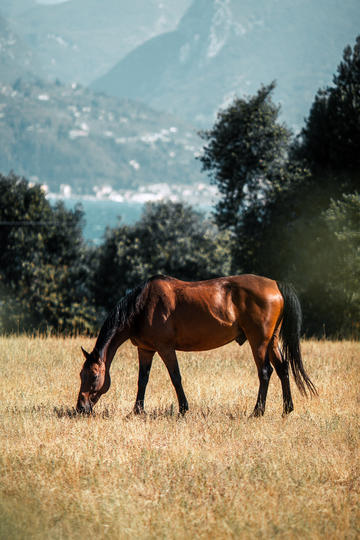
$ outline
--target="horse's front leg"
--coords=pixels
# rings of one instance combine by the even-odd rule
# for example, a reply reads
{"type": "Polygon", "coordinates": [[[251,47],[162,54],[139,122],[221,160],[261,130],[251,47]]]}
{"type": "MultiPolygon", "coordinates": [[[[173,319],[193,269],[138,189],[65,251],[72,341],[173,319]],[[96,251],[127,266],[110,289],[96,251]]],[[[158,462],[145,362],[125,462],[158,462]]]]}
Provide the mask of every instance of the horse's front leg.
{"type": "Polygon", "coordinates": [[[142,349],[138,348],[139,367],[138,382],[138,389],[134,409],[134,414],[140,414],[144,412],[144,400],[146,388],[149,378],[153,357],[155,353],[154,351],[149,351],[142,349]]]}
{"type": "Polygon", "coordinates": [[[179,406],[179,411],[181,415],[184,415],[188,409],[188,404],[182,385],[181,376],[175,350],[169,349],[171,350],[166,350],[158,351],[168,370],[170,377],[175,389],[177,395],[179,406]]]}

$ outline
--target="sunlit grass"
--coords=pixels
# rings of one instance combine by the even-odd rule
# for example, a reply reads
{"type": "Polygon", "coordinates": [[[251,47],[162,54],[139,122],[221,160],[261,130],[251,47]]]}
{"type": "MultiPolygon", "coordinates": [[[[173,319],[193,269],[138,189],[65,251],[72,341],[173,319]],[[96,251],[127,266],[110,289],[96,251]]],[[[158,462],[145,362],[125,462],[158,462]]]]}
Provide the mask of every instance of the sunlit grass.
{"type": "Polygon", "coordinates": [[[247,419],[255,404],[258,385],[256,371],[249,347],[235,344],[207,353],[179,353],[179,361],[190,410],[185,418],[178,419],[176,397],[165,367],[156,356],[146,395],[147,416],[141,417],[127,416],[134,404],[137,380],[137,357],[135,348],[127,344],[120,348],[112,366],[112,387],[96,406],[94,416],[84,417],[73,414],[79,383],[79,373],[82,362],[80,343],[91,350],[92,340],[16,337],[0,338],[1,384],[0,393],[0,538],[269,538],[356,538],[360,537],[359,394],[360,343],[351,342],[303,342],[305,365],[320,394],[320,399],[305,400],[292,384],[295,411],[286,419],[281,418],[282,402],[280,382],[274,374],[270,383],[266,413],[262,419],[247,419]]]}

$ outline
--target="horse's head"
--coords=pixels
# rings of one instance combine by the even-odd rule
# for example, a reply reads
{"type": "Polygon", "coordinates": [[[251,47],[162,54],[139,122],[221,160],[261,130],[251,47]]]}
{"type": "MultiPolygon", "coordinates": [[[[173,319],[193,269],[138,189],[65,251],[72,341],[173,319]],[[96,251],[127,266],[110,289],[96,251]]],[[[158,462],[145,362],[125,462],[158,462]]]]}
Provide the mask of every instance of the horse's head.
{"type": "Polygon", "coordinates": [[[107,391],[110,385],[110,379],[109,372],[106,368],[105,362],[101,359],[97,350],[95,348],[92,353],[88,353],[82,348],[85,359],[83,366],[80,373],[81,384],[76,408],[79,413],[91,413],[93,407],[103,393],[107,391]]]}

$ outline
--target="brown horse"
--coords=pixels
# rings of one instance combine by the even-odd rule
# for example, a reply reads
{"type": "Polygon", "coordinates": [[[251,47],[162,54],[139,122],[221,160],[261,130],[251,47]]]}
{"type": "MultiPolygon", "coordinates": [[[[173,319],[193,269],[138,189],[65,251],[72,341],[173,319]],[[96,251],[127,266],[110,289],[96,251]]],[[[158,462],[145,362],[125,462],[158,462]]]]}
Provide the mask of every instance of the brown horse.
{"type": "Polygon", "coordinates": [[[144,412],[144,397],[154,354],[158,352],[167,368],[178,397],[180,413],[184,414],[188,409],[188,404],[182,385],[176,351],[201,351],[217,348],[235,340],[241,345],[248,339],[257,368],[260,386],[253,416],[260,416],[264,414],[269,381],[274,367],[281,381],[283,396],[283,414],[289,414],[293,409],[288,370],[289,362],[296,383],[301,393],[306,394],[306,386],[313,395],[317,393],[303,366],[300,349],[301,310],[299,301],[293,289],[288,285],[255,275],[243,275],[196,282],[185,282],[174,278],[158,275],[130,291],[116,306],[103,324],[93,351],[89,353],[82,349],[85,359],[80,375],[81,385],[77,403],[77,412],[90,413],[95,403],[110,388],[110,366],[118,347],[129,338],[138,349],[139,366],[138,387],[134,413],[144,412]],[[279,344],[280,338],[283,346],[281,351],[279,344]]]}

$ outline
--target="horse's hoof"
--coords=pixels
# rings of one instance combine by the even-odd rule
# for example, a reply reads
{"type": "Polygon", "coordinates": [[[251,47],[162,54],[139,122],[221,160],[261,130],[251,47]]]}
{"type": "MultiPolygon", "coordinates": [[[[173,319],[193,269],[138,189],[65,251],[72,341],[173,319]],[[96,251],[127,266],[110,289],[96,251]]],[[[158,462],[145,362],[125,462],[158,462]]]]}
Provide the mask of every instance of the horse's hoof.
{"type": "Polygon", "coordinates": [[[129,413],[133,416],[141,416],[143,417],[148,415],[144,409],[145,408],[139,408],[135,407],[132,412],[133,413],[129,413]]]}
{"type": "Polygon", "coordinates": [[[264,411],[263,411],[259,409],[255,409],[251,415],[250,413],[249,419],[255,418],[259,418],[263,416],[264,415],[264,411]]]}
{"type": "Polygon", "coordinates": [[[134,409],[125,416],[125,419],[128,420],[133,419],[131,418],[142,416],[146,416],[146,412],[143,410],[136,410],[134,409]]]}

